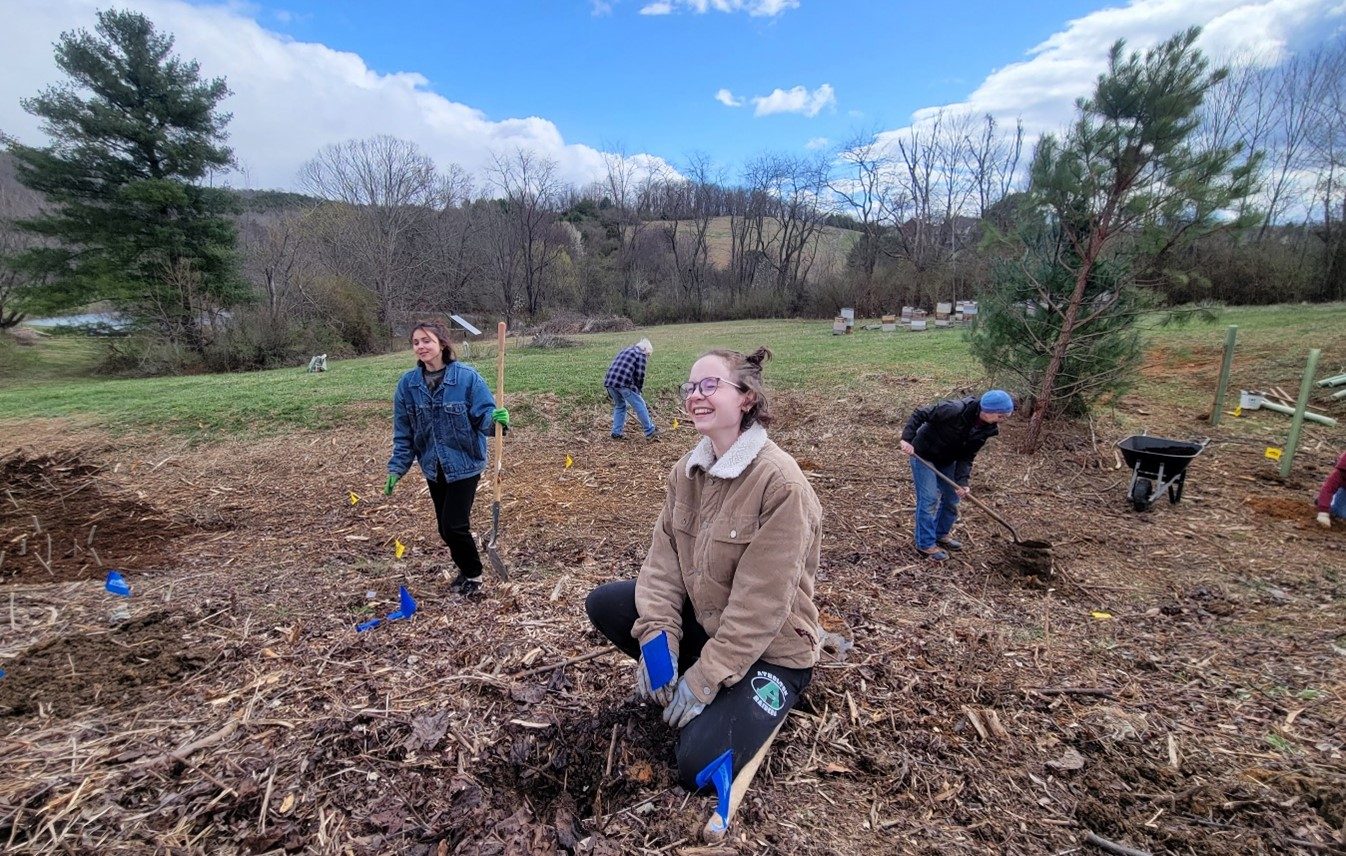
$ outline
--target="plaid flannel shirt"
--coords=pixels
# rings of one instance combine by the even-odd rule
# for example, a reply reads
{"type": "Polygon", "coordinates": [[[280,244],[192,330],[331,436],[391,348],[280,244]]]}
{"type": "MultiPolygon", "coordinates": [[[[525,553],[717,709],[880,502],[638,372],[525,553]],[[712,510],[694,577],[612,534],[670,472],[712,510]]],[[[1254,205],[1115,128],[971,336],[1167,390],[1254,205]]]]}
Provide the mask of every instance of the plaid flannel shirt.
{"type": "Polygon", "coordinates": [[[640,348],[633,345],[620,351],[611,363],[604,380],[604,386],[612,388],[633,388],[639,391],[643,391],[647,361],[647,356],[640,348]]]}

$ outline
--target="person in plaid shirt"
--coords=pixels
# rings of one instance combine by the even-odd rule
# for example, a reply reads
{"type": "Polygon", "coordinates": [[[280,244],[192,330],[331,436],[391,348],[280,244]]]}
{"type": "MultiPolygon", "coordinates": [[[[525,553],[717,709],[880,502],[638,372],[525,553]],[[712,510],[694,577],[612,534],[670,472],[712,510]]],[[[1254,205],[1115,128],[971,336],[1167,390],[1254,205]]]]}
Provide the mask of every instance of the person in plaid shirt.
{"type": "Polygon", "coordinates": [[[613,360],[605,376],[604,385],[613,403],[613,421],[611,437],[618,440],[623,439],[628,406],[634,412],[643,429],[646,438],[655,439],[657,431],[642,395],[648,357],[652,352],[652,345],[647,338],[643,338],[635,344],[620,351],[613,360]]]}

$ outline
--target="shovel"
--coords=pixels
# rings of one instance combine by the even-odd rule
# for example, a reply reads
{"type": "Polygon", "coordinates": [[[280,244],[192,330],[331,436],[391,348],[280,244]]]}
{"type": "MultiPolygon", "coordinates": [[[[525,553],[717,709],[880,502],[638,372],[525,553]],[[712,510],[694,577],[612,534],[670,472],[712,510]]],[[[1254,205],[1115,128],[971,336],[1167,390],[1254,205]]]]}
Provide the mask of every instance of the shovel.
{"type": "MultiPolygon", "coordinates": [[[[1012,536],[1015,546],[1019,549],[1021,558],[1026,570],[1032,573],[1050,574],[1051,566],[1051,543],[1047,541],[1021,539],[1012,525],[989,506],[973,494],[969,493],[964,498],[970,500],[1008,530],[1012,536]]],[[[927,461],[913,453],[911,457],[930,469],[939,479],[954,488],[959,488],[959,485],[927,461]]]]}
{"type": "MultiPolygon", "coordinates": [[[[489,561],[496,574],[503,581],[508,581],[508,571],[500,552],[498,543],[502,489],[501,480],[503,469],[503,427],[497,422],[494,427],[494,444],[495,472],[493,478],[494,499],[491,510],[492,524],[490,533],[485,545],[489,561]]],[[[497,407],[504,407],[504,384],[506,323],[502,321],[498,323],[497,338],[497,370],[495,398],[497,407]]]]}

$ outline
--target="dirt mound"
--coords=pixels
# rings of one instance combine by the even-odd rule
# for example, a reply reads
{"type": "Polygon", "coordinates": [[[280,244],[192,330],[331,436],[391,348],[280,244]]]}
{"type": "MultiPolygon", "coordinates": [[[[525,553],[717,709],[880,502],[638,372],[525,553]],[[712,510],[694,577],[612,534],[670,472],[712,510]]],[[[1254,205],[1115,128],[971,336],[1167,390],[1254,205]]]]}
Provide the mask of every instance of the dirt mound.
{"type": "Polygon", "coordinates": [[[137,496],[106,482],[100,475],[102,466],[85,462],[78,454],[26,456],[20,449],[0,459],[0,482],[5,493],[0,499],[0,582],[49,583],[100,577],[109,567],[138,569],[164,567],[173,555],[173,541],[186,529],[137,496]]]}
{"type": "Polygon", "coordinates": [[[183,649],[180,624],[163,612],[156,612],[121,623],[109,632],[64,636],[36,645],[7,664],[8,675],[0,683],[0,719],[39,714],[67,718],[90,705],[119,706],[139,703],[145,693],[179,680],[203,667],[210,656],[183,649]]]}

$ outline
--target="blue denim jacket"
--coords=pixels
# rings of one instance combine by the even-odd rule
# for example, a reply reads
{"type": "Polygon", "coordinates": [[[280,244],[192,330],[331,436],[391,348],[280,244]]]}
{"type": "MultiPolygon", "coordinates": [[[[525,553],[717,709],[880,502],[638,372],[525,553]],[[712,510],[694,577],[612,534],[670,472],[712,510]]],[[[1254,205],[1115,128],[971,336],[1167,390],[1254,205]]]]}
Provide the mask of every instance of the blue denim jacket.
{"type": "Polygon", "coordinates": [[[443,381],[433,395],[423,380],[421,365],[406,372],[399,381],[393,400],[393,451],[388,466],[388,472],[401,476],[406,474],[414,458],[418,459],[427,480],[435,480],[437,466],[442,469],[446,481],[456,481],[483,473],[487,462],[487,436],[493,432],[492,415],[496,405],[487,384],[476,370],[455,360],[447,365],[443,381]]]}

